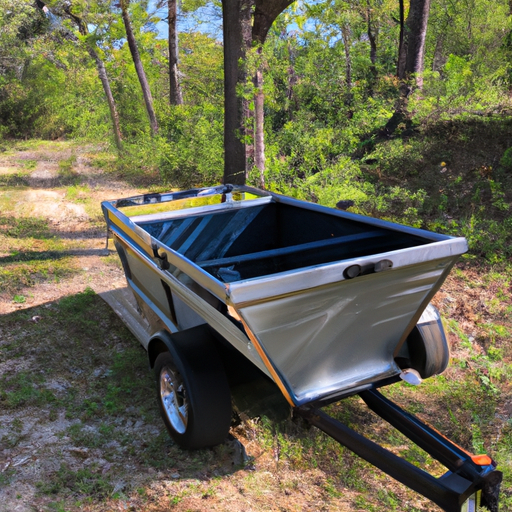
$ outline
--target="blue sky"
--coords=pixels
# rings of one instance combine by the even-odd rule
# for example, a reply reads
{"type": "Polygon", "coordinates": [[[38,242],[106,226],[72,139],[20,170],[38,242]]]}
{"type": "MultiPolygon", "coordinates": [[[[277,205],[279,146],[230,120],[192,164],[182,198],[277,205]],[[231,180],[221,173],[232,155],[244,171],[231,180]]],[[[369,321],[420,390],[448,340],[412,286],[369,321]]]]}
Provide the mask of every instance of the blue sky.
{"type": "MultiPolygon", "coordinates": [[[[197,10],[197,14],[191,14],[185,15],[178,13],[178,32],[200,31],[209,34],[214,37],[221,39],[221,19],[215,19],[215,15],[210,6],[197,10]],[[205,21],[209,19],[213,21],[205,21]]],[[[167,18],[167,8],[164,7],[156,11],[156,0],[150,0],[149,5],[150,12],[155,12],[163,20],[167,18]]],[[[168,26],[166,21],[162,21],[157,24],[157,28],[160,38],[167,39],[168,35],[168,26]]]]}

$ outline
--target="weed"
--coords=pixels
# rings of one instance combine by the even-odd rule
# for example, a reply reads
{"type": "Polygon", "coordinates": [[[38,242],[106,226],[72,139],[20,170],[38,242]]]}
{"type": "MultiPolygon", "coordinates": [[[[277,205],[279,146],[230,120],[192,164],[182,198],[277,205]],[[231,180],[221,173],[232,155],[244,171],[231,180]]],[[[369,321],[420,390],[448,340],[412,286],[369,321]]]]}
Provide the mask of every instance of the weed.
{"type": "Polygon", "coordinates": [[[324,483],[323,487],[325,491],[330,498],[339,498],[343,496],[343,492],[339,490],[339,485],[334,481],[330,478],[328,478],[324,483]]]}
{"type": "Polygon", "coordinates": [[[23,423],[19,418],[15,418],[12,423],[11,426],[12,430],[18,433],[21,433],[23,429],[23,423]]]}
{"type": "Polygon", "coordinates": [[[86,183],[85,185],[73,185],[68,187],[66,191],[66,198],[72,201],[83,203],[87,202],[87,195],[90,191],[89,187],[86,183]]]}
{"type": "Polygon", "coordinates": [[[51,391],[40,386],[43,380],[42,376],[29,372],[20,372],[15,374],[10,378],[5,374],[0,380],[0,404],[8,408],[17,408],[27,404],[39,406],[53,403],[57,400],[51,391]]]}
{"type": "Polygon", "coordinates": [[[80,182],[81,179],[79,174],[73,169],[73,166],[76,162],[76,156],[72,156],[69,158],[64,160],[60,160],[58,164],[59,169],[58,172],[61,184],[66,185],[77,186],[80,182]]]}
{"type": "Polygon", "coordinates": [[[4,486],[9,485],[15,473],[15,471],[9,469],[4,471],[0,472],[0,489],[4,486]]]}
{"type": "Polygon", "coordinates": [[[49,495],[62,493],[76,495],[83,495],[99,499],[104,498],[112,494],[113,486],[109,481],[93,468],[86,467],[75,471],[69,468],[66,464],[62,464],[59,470],[48,476],[46,480],[37,483],[37,487],[40,493],[49,495]]]}
{"type": "Polygon", "coordinates": [[[23,438],[24,437],[18,434],[13,434],[15,435],[4,435],[0,440],[2,445],[6,447],[8,449],[16,447],[20,442],[23,438]]]}
{"type": "Polygon", "coordinates": [[[30,170],[34,170],[37,166],[38,161],[36,160],[28,159],[26,160],[19,160],[19,162],[25,169],[30,170]]]}
{"type": "Polygon", "coordinates": [[[101,433],[99,434],[97,428],[92,428],[88,425],[84,425],[83,423],[76,423],[67,428],[67,433],[71,438],[75,445],[90,448],[97,448],[103,446],[108,440],[101,433]]]}
{"type": "Polygon", "coordinates": [[[398,497],[391,491],[383,489],[378,491],[377,495],[379,500],[383,506],[384,510],[397,510],[401,503],[398,497]]]}
{"type": "Polygon", "coordinates": [[[70,512],[70,508],[67,506],[65,502],[61,501],[59,502],[51,502],[47,504],[48,508],[50,511],[61,512],[70,512]]]}

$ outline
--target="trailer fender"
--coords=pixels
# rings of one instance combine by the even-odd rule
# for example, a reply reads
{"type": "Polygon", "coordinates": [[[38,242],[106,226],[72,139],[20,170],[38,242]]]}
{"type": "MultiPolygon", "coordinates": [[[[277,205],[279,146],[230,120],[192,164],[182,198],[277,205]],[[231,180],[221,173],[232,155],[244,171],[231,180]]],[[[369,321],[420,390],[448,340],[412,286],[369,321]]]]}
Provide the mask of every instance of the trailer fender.
{"type": "Polygon", "coordinates": [[[148,359],[150,368],[153,369],[154,365],[156,359],[160,353],[165,352],[171,350],[171,334],[165,330],[161,330],[156,333],[150,338],[147,349],[148,359]]]}
{"type": "Polygon", "coordinates": [[[172,353],[173,351],[173,339],[180,339],[186,341],[186,339],[194,340],[198,339],[203,340],[205,344],[214,345],[217,341],[212,332],[210,327],[206,324],[203,324],[172,334],[168,331],[163,329],[153,334],[149,340],[147,350],[150,369],[153,369],[156,359],[160,353],[168,351],[172,353]]]}

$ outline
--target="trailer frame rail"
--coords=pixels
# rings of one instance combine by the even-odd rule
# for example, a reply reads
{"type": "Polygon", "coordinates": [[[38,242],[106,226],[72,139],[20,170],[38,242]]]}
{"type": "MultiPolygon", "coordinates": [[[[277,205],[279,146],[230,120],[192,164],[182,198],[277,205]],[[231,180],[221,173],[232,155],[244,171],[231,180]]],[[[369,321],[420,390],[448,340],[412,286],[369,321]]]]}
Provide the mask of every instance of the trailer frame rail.
{"type": "Polygon", "coordinates": [[[498,512],[498,499],[502,473],[496,470],[496,464],[488,455],[478,456],[470,454],[416,417],[402,409],[375,389],[361,391],[359,395],[371,410],[385,420],[448,469],[447,473],[437,478],[356,432],[320,409],[309,404],[294,409],[294,413],[300,416],[352,451],[359,456],[405,485],[434,502],[447,512],[461,512],[466,499],[481,490],[480,506],[486,506],[490,512],[498,512]]]}

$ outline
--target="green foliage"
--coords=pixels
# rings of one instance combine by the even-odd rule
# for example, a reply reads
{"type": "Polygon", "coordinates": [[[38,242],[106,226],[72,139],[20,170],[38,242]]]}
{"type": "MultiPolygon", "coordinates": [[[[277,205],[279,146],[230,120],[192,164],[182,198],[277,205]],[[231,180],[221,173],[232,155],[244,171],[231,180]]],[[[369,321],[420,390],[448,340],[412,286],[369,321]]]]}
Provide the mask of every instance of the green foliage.
{"type": "Polygon", "coordinates": [[[222,180],[223,165],[222,112],[207,103],[199,106],[185,106],[169,110],[168,116],[161,125],[161,135],[152,138],[148,136],[140,137],[138,142],[133,144],[125,143],[125,152],[116,163],[115,170],[123,176],[136,182],[142,180],[148,185],[158,185],[165,184],[172,187],[186,187],[215,184],[222,180]]]}
{"type": "MultiPolygon", "coordinates": [[[[450,133],[432,133],[446,122],[466,123],[477,115],[508,108],[507,87],[511,77],[508,3],[500,0],[490,10],[488,0],[471,0],[467,7],[445,0],[432,4],[425,58],[424,88],[409,97],[412,125],[401,124],[390,141],[380,137],[380,131],[394,111],[398,90],[395,73],[398,1],[394,0],[371,0],[365,4],[351,0],[327,0],[309,5],[296,5],[279,18],[271,29],[261,58],[265,79],[266,184],[270,189],[331,206],[344,199],[354,201],[352,211],[467,236],[472,252],[497,262],[509,257],[510,155],[501,148],[501,163],[484,161],[474,166],[471,177],[462,172],[452,174],[450,157],[454,144],[440,144],[441,137],[452,140],[450,133]],[[370,60],[369,28],[378,38],[375,59],[370,60]],[[448,162],[446,174],[437,185],[442,162],[448,162]],[[483,169],[491,169],[490,175],[477,176],[483,169]]],[[[73,3],[74,13],[86,19],[91,33],[84,38],[54,3],[51,7],[60,18],[56,27],[37,11],[37,20],[27,0],[15,14],[0,16],[5,53],[24,59],[22,74],[6,68],[0,102],[2,136],[83,137],[104,141],[112,131],[109,112],[94,63],[84,46],[91,43],[105,63],[118,109],[125,149],[116,161],[104,160],[109,169],[137,184],[158,188],[209,185],[223,180],[223,92],[222,45],[210,35],[193,31],[179,34],[181,84],[186,105],[170,108],[166,42],[157,38],[154,26],[158,19],[148,13],[145,2],[130,2],[130,11],[141,56],[155,101],[160,127],[159,136],[151,138],[136,73],[125,40],[119,9],[100,1],[73,3]],[[65,37],[65,29],[77,37],[65,37]]],[[[62,183],[77,187],[79,180],[71,162],[59,162],[62,183]]],[[[479,136],[461,124],[456,145],[469,144],[479,136]]],[[[1,177],[3,185],[18,186],[26,184],[24,175],[10,174],[1,177]]],[[[199,20],[204,2],[195,0],[181,6],[199,20]]],[[[249,183],[258,184],[257,171],[250,171],[249,183]]],[[[11,0],[1,0],[8,14],[11,0]]],[[[249,68],[256,68],[256,58],[251,58],[249,68]]]]}

